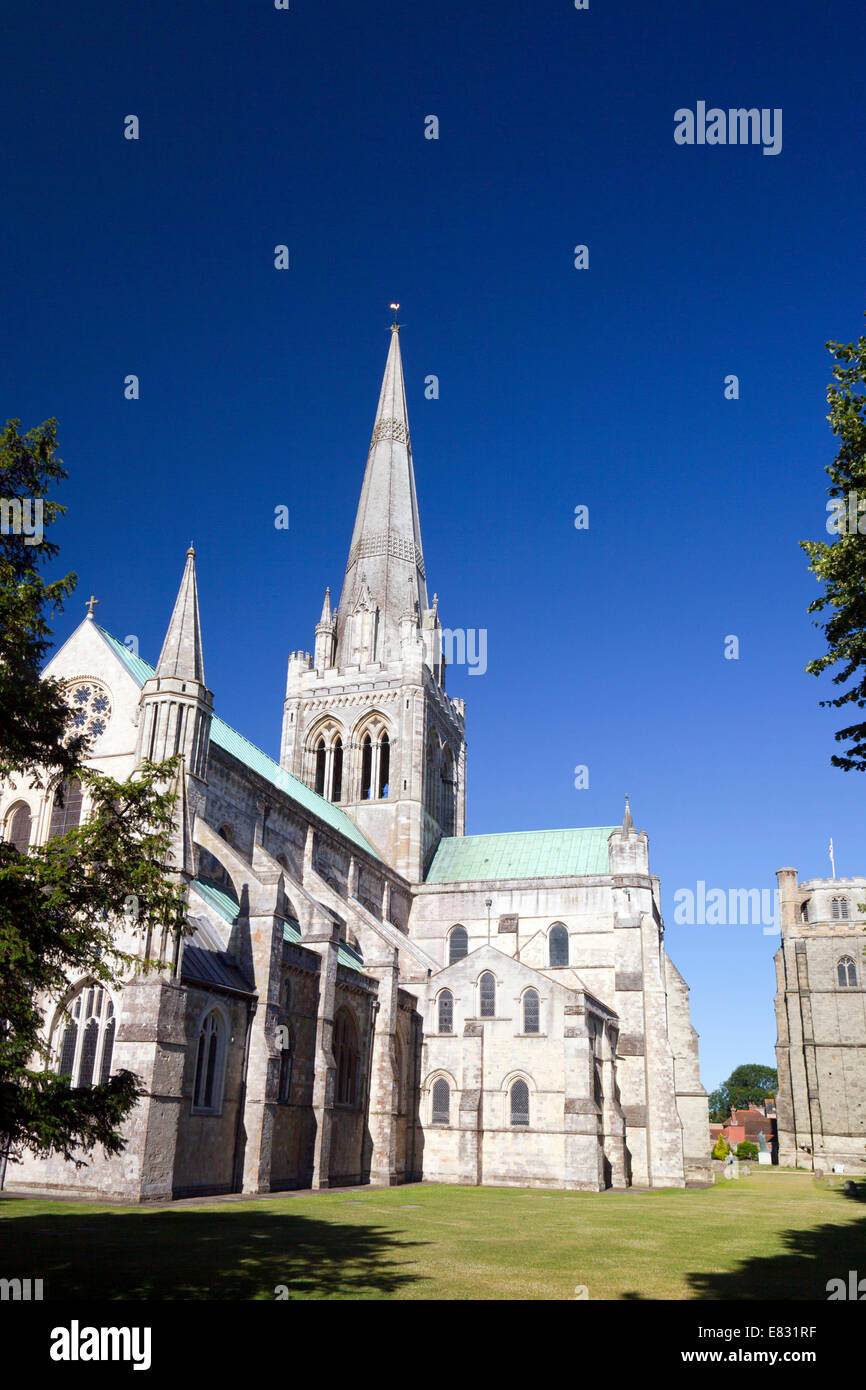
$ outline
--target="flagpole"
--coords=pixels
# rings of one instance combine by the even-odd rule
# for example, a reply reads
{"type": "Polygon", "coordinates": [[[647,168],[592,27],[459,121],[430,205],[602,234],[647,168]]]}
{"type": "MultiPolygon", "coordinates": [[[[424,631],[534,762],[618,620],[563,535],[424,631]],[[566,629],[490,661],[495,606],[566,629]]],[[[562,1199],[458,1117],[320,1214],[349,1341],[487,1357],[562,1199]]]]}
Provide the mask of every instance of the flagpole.
{"type": "Polygon", "coordinates": [[[831,837],[829,848],[830,862],[831,860],[832,877],[834,881],[836,877],[835,866],[834,850],[832,838],[831,837]]]}

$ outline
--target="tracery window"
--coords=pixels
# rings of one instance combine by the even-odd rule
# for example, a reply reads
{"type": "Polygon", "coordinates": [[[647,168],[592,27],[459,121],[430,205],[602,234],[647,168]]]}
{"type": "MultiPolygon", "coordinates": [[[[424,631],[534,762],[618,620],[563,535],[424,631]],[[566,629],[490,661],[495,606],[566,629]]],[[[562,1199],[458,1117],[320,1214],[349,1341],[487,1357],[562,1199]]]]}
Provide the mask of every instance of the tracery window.
{"type": "Polygon", "coordinates": [[[111,715],[111,700],[108,690],[99,682],[90,680],[69,683],[63,688],[63,695],[72,712],[67,731],[74,735],[85,735],[90,742],[106,732],[111,715]]]}
{"type": "Polygon", "coordinates": [[[196,1057],[196,1067],[193,1090],[193,1111],[200,1113],[219,1113],[222,1104],[225,1063],[225,1028],[220,1015],[214,1009],[204,1018],[199,1035],[196,1057]]]}
{"type": "Polygon", "coordinates": [[[67,1004],[57,1028],[55,1039],[57,1051],[57,1074],[71,1077],[72,1085],[82,1087],[106,1082],[111,1074],[115,1025],[114,1006],[109,994],[101,985],[84,984],[67,1004]]]}
{"type": "Polygon", "coordinates": [[[525,1080],[517,1079],[512,1085],[510,1093],[510,1120],[512,1126],[528,1126],[530,1121],[529,1106],[529,1090],[525,1080]]]}
{"type": "Polygon", "coordinates": [[[448,1081],[440,1077],[434,1083],[432,1090],[432,1125],[450,1125],[450,1087],[448,1081]]]}
{"type": "Polygon", "coordinates": [[[837,981],[839,986],[843,988],[852,988],[857,986],[857,973],[855,961],[851,956],[844,956],[837,962],[837,981]]]}
{"type": "Polygon", "coordinates": [[[80,782],[76,779],[65,779],[55,792],[49,831],[49,838],[60,836],[79,826],[81,821],[83,802],[83,792],[80,782]]]}

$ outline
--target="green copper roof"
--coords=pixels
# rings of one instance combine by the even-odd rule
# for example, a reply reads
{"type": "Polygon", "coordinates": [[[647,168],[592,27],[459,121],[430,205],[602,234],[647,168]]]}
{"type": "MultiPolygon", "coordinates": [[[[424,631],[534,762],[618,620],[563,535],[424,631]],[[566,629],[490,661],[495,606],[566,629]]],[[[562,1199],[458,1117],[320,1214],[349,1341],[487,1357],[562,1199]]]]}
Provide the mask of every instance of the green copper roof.
{"type": "Polygon", "coordinates": [[[227,923],[232,924],[236,921],[239,911],[239,904],[230,894],[206,881],[197,879],[191,881],[191,886],[202,900],[212,907],[227,923]]]}
{"type": "MultiPolygon", "coordinates": [[[[363,957],[346,943],[341,941],[338,946],[338,963],[363,974],[363,957]]],[[[283,919],[283,939],[288,942],[303,945],[302,935],[298,922],[294,919],[283,919]]]]}
{"type": "MultiPolygon", "coordinates": [[[[381,857],[348,814],[309,788],[222,720],[214,716],[211,726],[211,741],[219,746],[285,793],[295,801],[376,859],[381,857]]],[[[99,630],[140,687],[156,673],[153,668],[139,656],[134,655],[105,629],[100,626],[99,630]]]]}
{"type": "Polygon", "coordinates": [[[609,874],[608,838],[617,826],[507,833],[445,838],[440,842],[426,878],[428,884],[550,877],[569,877],[609,874]]]}

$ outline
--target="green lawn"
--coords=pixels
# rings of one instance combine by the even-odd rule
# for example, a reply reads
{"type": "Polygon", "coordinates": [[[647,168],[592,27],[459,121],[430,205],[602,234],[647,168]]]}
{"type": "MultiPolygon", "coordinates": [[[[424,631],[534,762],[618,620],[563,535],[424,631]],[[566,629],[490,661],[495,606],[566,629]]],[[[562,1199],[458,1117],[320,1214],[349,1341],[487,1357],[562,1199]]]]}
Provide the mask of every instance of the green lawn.
{"type": "Polygon", "coordinates": [[[0,1198],[0,1277],[43,1277],[45,1298],[178,1299],[272,1299],[277,1285],[287,1285],[292,1299],[574,1299],[576,1285],[587,1285],[590,1299],[826,1299],[826,1282],[866,1264],[866,1184],[859,1184],[857,1199],[819,1184],[808,1173],[752,1171],[752,1175],[702,1191],[602,1194],[427,1185],[371,1191],[346,1191],[154,1208],[0,1198]]]}

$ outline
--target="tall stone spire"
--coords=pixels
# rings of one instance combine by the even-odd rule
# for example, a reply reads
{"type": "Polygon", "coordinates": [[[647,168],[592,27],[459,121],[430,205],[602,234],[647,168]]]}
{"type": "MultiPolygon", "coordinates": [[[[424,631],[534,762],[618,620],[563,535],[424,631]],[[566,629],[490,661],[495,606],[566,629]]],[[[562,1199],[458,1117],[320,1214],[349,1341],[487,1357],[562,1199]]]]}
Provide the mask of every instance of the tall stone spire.
{"type": "Polygon", "coordinates": [[[399,325],[395,322],[391,329],[391,339],[338,611],[336,663],[341,666],[384,660],[399,652],[400,622],[406,611],[407,579],[417,591],[419,619],[427,607],[427,594],[399,336],[399,325]]]}
{"type": "Polygon", "coordinates": [[[186,555],[186,562],[177,597],[156,670],[157,677],[175,677],[182,680],[192,680],[204,685],[204,671],[195,566],[195,549],[190,545],[186,555]]]}

